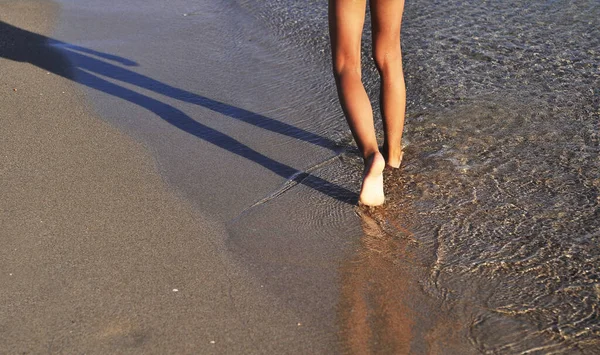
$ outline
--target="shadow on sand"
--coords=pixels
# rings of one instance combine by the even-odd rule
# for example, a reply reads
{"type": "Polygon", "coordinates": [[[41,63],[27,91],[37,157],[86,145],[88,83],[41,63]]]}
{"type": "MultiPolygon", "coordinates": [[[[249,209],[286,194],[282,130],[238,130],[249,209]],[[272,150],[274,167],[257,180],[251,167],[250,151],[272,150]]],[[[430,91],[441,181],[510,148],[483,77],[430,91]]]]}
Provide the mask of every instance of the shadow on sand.
{"type": "Polygon", "coordinates": [[[285,123],[184,90],[166,84],[111,63],[113,62],[123,66],[137,66],[137,63],[127,59],[59,41],[21,29],[0,21],[0,57],[15,61],[30,63],[45,70],[77,82],[91,88],[119,98],[147,109],[175,127],[228,151],[250,160],[282,177],[304,185],[345,203],[356,204],[357,194],[309,173],[301,171],[272,159],[220,132],[196,121],[177,108],[155,99],[102,79],[101,76],[113,79],[145,89],[181,101],[198,105],[227,116],[273,132],[305,141],[331,150],[338,153],[344,149],[331,140],[285,123]]]}

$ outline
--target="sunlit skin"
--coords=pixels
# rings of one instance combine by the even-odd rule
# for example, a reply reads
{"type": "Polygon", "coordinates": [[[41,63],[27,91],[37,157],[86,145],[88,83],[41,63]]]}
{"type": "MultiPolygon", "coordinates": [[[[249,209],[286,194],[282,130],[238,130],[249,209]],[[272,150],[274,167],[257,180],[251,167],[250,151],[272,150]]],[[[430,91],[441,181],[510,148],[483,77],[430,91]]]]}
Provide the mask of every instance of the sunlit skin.
{"type": "Polygon", "coordinates": [[[400,34],[404,0],[371,0],[370,4],[373,40],[373,57],[380,75],[381,83],[380,106],[383,119],[384,135],[383,151],[380,152],[375,133],[372,107],[361,79],[361,40],[366,10],[366,0],[329,0],[329,24],[332,52],[333,70],[340,102],[347,121],[365,164],[364,175],[359,200],[361,204],[375,206],[383,204],[385,199],[383,188],[383,171],[386,165],[393,168],[399,168],[402,158],[401,142],[406,104],[406,93],[402,65],[400,34]]]}

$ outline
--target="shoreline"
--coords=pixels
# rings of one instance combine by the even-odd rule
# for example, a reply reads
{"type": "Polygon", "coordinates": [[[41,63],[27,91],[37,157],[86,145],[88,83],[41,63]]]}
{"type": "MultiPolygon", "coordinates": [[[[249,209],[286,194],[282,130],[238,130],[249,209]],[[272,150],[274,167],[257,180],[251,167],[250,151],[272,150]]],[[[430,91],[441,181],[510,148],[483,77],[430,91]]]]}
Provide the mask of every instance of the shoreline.
{"type": "MultiPolygon", "coordinates": [[[[6,45],[0,48],[0,78],[3,137],[0,147],[3,152],[1,216],[2,234],[6,244],[0,253],[0,301],[4,306],[0,312],[0,350],[10,353],[73,352],[88,353],[191,353],[200,352],[260,353],[265,350],[310,349],[309,334],[297,330],[297,314],[261,288],[259,282],[227,256],[225,244],[227,233],[222,223],[202,215],[187,202],[176,196],[157,171],[156,163],[145,148],[91,112],[80,89],[69,80],[31,64],[38,63],[67,68],[68,62],[45,62],[46,49],[30,43],[24,47],[6,45]],[[272,337],[290,339],[286,344],[269,344],[272,337]],[[17,62],[9,58],[29,57],[30,62],[17,62]]],[[[60,10],[56,4],[38,1],[4,1],[0,3],[1,24],[13,38],[0,38],[0,44],[17,43],[22,33],[49,35],[60,10]]]]}

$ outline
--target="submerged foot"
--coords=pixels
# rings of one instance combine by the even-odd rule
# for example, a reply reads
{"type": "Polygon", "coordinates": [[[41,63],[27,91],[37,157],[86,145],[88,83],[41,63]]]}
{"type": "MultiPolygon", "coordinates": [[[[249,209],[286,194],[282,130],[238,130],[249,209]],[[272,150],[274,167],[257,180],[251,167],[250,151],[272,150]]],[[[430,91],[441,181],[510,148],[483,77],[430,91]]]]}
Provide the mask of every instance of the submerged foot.
{"type": "Polygon", "coordinates": [[[381,154],[377,152],[370,158],[366,162],[365,170],[359,199],[359,203],[369,206],[378,206],[384,204],[385,198],[383,188],[383,171],[385,167],[385,160],[381,154]]]}
{"type": "Polygon", "coordinates": [[[394,168],[394,169],[398,169],[402,163],[402,157],[404,156],[404,152],[402,151],[401,150],[399,154],[388,154],[385,160],[388,166],[394,168]]]}
{"type": "Polygon", "coordinates": [[[395,168],[395,169],[400,167],[402,160],[404,151],[400,150],[396,150],[392,152],[389,151],[385,145],[384,145],[383,149],[385,154],[385,160],[388,167],[395,168]]]}

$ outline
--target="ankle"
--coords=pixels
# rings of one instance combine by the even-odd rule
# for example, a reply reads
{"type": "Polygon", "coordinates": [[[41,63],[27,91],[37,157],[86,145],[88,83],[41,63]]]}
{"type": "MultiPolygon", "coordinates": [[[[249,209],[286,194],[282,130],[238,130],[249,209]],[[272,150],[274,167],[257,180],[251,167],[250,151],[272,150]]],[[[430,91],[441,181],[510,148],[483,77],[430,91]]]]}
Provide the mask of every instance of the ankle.
{"type": "Polygon", "coordinates": [[[384,150],[385,154],[385,156],[386,164],[394,168],[398,168],[400,166],[403,156],[403,152],[400,148],[392,149],[389,148],[384,150]]]}
{"type": "Polygon", "coordinates": [[[363,160],[365,163],[366,164],[372,160],[377,154],[381,155],[381,152],[377,149],[373,150],[364,151],[362,155],[363,159],[363,160]]]}

